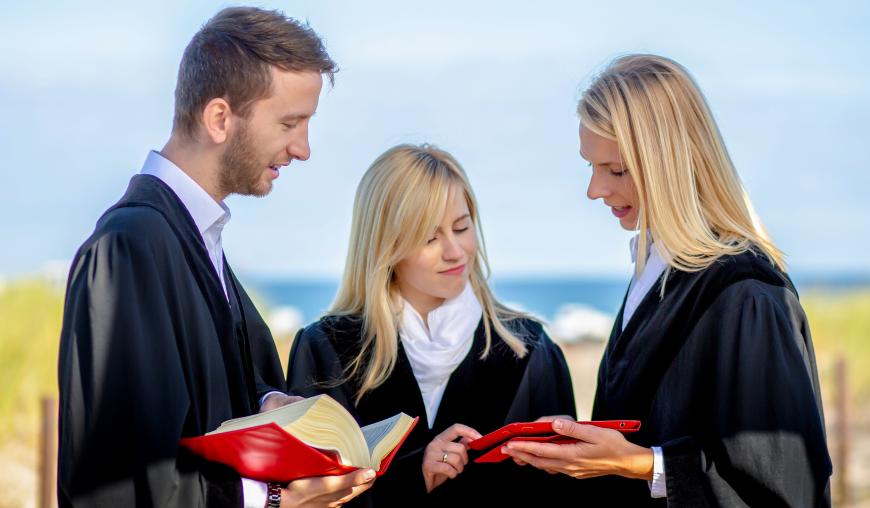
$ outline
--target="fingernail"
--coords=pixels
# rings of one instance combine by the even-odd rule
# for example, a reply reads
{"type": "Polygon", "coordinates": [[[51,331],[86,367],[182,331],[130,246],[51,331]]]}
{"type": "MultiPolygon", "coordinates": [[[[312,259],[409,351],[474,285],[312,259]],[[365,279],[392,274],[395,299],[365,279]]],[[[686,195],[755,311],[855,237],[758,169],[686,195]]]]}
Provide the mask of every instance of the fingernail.
{"type": "Polygon", "coordinates": [[[553,426],[554,430],[561,430],[563,426],[563,422],[562,421],[557,419],[553,422],[553,426]]]}
{"type": "Polygon", "coordinates": [[[364,474],[364,479],[367,483],[368,482],[374,479],[376,475],[375,471],[371,469],[368,469],[364,474]]]}
{"type": "Polygon", "coordinates": [[[501,449],[501,453],[503,454],[507,454],[509,450],[510,449],[506,446],[503,446],[501,449]]]}

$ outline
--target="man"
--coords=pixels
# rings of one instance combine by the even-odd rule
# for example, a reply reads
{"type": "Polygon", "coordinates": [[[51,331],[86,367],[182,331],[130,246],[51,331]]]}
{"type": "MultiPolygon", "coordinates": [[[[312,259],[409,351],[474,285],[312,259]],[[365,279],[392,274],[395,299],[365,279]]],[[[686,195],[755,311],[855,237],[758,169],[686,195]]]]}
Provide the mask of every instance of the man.
{"type": "Polygon", "coordinates": [[[222,421],[288,403],[282,370],[268,329],[228,265],[221,246],[221,231],[231,215],[223,200],[230,194],[266,196],[283,166],[309,157],[308,124],[316,109],[324,75],[331,81],[336,68],[318,36],[309,28],[276,12],[252,8],[229,8],[218,13],[191,39],[179,67],[173,131],[163,150],[150,153],[140,174],[133,177],[125,195],[99,219],[94,232],[75,255],[68,283],[59,358],[60,420],[58,493],[60,506],[164,507],[321,506],[342,504],[369,487],[375,473],[369,469],[344,476],[298,480],[282,487],[266,484],[241,479],[229,468],[205,461],[177,446],[180,439],[213,431],[222,421]]]}

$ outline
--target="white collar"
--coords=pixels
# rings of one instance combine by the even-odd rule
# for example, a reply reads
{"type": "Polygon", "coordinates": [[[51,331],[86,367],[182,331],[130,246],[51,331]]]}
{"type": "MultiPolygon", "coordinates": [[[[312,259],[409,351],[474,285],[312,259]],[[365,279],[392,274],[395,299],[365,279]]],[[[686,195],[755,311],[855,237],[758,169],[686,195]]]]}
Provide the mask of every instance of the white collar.
{"type": "Polygon", "coordinates": [[[482,316],[482,308],[469,282],[462,293],[455,298],[447,300],[439,307],[429,312],[427,317],[428,327],[418,312],[403,298],[403,310],[399,328],[399,335],[421,392],[426,409],[429,427],[433,425],[442,396],[452,373],[468,354],[473,343],[474,334],[482,316]]]}
{"type": "Polygon", "coordinates": [[[205,231],[217,225],[221,230],[231,217],[230,210],[223,201],[217,202],[198,184],[185,172],[158,152],[151,150],[148,155],[140,173],[155,176],[171,188],[181,201],[193,219],[201,235],[205,236],[205,231]]]}
{"type": "MultiPolygon", "coordinates": [[[[622,325],[623,331],[633,316],[638,306],[668,267],[668,263],[664,259],[652,237],[649,236],[649,247],[644,268],[640,275],[635,274],[632,279],[624,307],[622,325]]],[[[637,265],[637,246],[639,235],[635,235],[630,242],[630,250],[633,263],[637,265]]]]}

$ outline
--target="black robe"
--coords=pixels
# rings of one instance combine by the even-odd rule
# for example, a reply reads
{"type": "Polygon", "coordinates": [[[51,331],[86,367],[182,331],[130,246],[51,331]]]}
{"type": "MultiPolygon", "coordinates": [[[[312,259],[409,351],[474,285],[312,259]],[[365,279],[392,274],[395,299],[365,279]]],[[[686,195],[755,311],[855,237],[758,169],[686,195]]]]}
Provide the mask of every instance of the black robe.
{"type": "Polygon", "coordinates": [[[722,506],[805,507],[830,506],[829,481],[831,464],[827,448],[817,369],[808,323],[790,279],[762,256],[751,252],[725,257],[698,273],[672,272],[666,280],[664,298],[660,297],[662,278],[647,294],[624,329],[620,310],[601,363],[592,417],[596,419],[641,419],[642,430],[628,438],[641,446],[662,446],[668,499],[652,499],[647,482],[614,477],[580,481],[590,506],[657,506],[684,507],[722,506]]]}
{"type": "Polygon", "coordinates": [[[225,261],[229,304],[193,219],[170,188],[154,176],[135,175],[124,197],[100,218],[93,233],[74,257],[68,282],[59,355],[60,422],[59,429],[58,492],[60,507],[144,507],[241,506],[241,484],[238,475],[230,469],[198,459],[177,446],[180,438],[203,435],[227,419],[248,415],[258,410],[258,398],[270,390],[285,390],[284,377],[271,334],[225,261]]]}
{"type": "Polygon", "coordinates": [[[365,395],[357,406],[353,403],[355,390],[347,383],[337,387],[317,386],[341,378],[343,369],[359,350],[361,335],[360,320],[348,317],[326,317],[299,332],[292,347],[288,375],[288,389],[291,393],[309,396],[319,393],[327,393],[344,405],[363,426],[403,412],[421,418],[385,475],[378,479],[370,490],[346,506],[405,507],[440,506],[534,506],[573,487],[574,479],[551,475],[529,467],[519,467],[509,460],[499,464],[469,464],[458,478],[446,481],[427,495],[422,470],[422,452],[436,435],[455,423],[465,424],[484,434],[511,422],[532,421],[542,416],[557,414],[576,415],[570,375],[562,352],[549,338],[538,323],[520,319],[516,325],[526,338],[529,354],[520,360],[494,332],[492,349],[485,360],[479,359],[486,343],[481,319],[470,352],[450,376],[431,431],[419,388],[401,342],[395,369],[385,383],[365,395]]]}

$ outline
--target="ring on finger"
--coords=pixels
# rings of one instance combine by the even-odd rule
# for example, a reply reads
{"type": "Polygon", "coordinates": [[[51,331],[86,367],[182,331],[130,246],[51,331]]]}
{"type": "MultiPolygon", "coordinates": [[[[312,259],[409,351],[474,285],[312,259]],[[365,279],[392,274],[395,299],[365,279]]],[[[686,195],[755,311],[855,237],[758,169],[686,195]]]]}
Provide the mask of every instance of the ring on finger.
{"type": "Polygon", "coordinates": [[[447,462],[448,456],[448,452],[445,451],[442,456],[440,462],[445,463],[447,462]]]}

